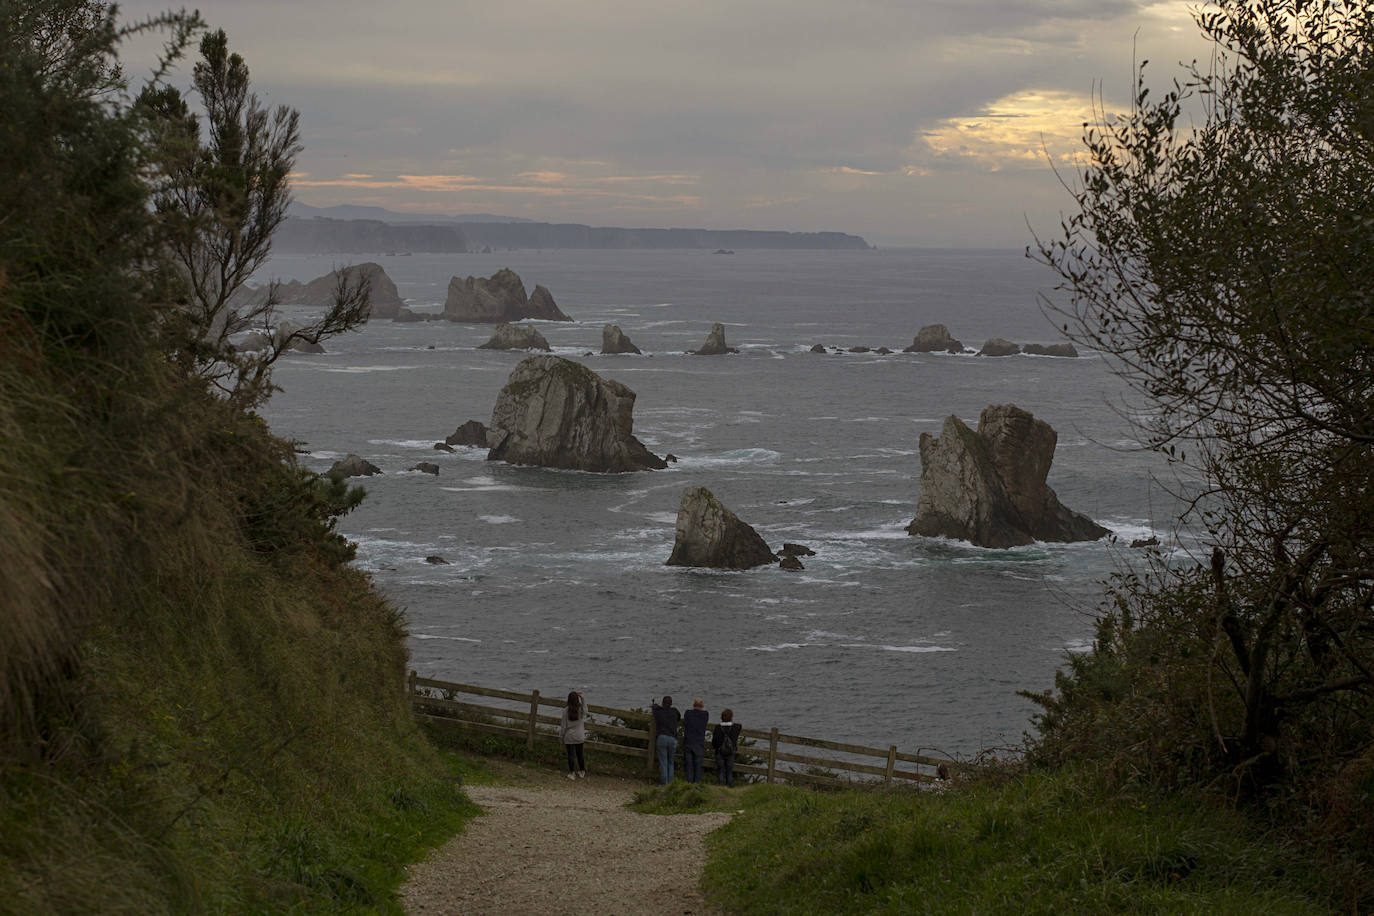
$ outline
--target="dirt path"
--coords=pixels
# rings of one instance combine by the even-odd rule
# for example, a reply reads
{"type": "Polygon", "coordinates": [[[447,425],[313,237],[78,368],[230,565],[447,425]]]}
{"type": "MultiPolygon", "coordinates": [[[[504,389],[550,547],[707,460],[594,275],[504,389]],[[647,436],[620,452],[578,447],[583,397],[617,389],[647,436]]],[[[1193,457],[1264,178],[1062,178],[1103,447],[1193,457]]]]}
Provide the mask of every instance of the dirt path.
{"type": "Polygon", "coordinates": [[[410,868],[399,896],[409,914],[631,914],[653,916],[709,913],[698,888],[705,861],[704,836],[730,819],[726,813],[662,816],[633,813],[624,807],[644,782],[594,775],[571,782],[561,773],[508,766],[497,767],[503,784],[468,786],[468,795],[487,812],[469,823],[465,832],[410,868]]]}

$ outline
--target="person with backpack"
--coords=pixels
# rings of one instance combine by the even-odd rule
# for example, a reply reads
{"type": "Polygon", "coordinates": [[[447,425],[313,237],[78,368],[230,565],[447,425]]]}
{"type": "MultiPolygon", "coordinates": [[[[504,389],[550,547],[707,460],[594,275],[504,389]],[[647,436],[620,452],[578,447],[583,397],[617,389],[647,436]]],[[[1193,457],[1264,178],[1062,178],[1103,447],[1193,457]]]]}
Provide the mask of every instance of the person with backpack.
{"type": "Polygon", "coordinates": [[[654,703],[652,709],[654,728],[656,735],[656,746],[660,772],[660,785],[667,785],[673,781],[675,758],[678,745],[678,730],[682,715],[672,704],[671,696],[664,695],[661,705],[654,703]]]}
{"type": "Polygon", "coordinates": [[[585,696],[582,692],[572,691],[568,696],[562,715],[559,728],[559,738],[565,745],[568,763],[568,778],[572,780],[586,777],[584,753],[586,709],[585,696]],[[576,769],[573,768],[576,759],[576,769]]]}
{"type": "Polygon", "coordinates": [[[733,787],[734,783],[734,766],[742,726],[733,721],[733,710],[727,707],[721,713],[721,720],[715,727],[712,737],[712,745],[716,761],[717,783],[733,787]]]}
{"type": "Polygon", "coordinates": [[[705,741],[709,720],[709,714],[704,708],[704,701],[700,698],[696,698],[693,703],[693,708],[683,714],[683,752],[685,776],[689,783],[700,783],[702,779],[703,764],[705,749],[705,741]]]}

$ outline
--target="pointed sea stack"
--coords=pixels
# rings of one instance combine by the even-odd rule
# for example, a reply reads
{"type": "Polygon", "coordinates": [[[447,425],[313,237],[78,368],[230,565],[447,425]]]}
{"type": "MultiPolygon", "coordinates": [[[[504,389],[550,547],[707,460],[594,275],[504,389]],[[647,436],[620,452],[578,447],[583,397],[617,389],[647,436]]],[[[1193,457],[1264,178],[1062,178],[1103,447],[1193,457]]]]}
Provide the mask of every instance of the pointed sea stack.
{"type": "Polygon", "coordinates": [[[701,348],[691,353],[695,355],[721,355],[740,352],[737,348],[727,346],[723,324],[715,323],[701,348]]]}
{"type": "Polygon", "coordinates": [[[923,432],[919,444],[922,469],[916,518],[908,527],[908,534],[961,539],[982,547],[1005,548],[1041,541],[1071,542],[1097,540],[1110,532],[1087,517],[1063,506],[1045,482],[1058,438],[1049,425],[1011,404],[985,407],[975,433],[954,415],[947,418],[939,438],[923,432]]]}
{"type": "Polygon", "coordinates": [[[710,490],[702,486],[688,487],[682,496],[675,526],[675,544],[666,565],[726,569],[746,569],[777,562],[776,557],[758,533],[717,500],[710,490]]]}
{"type": "Polygon", "coordinates": [[[603,340],[601,352],[603,355],[620,354],[641,354],[641,350],[624,334],[619,326],[614,324],[608,324],[603,327],[603,340]]]}

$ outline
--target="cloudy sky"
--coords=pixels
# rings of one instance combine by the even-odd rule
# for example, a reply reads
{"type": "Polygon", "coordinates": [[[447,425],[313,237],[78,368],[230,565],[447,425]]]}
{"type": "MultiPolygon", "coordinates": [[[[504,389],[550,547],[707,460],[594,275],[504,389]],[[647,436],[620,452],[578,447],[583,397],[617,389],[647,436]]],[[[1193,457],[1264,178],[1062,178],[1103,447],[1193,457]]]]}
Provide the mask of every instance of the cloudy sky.
{"type": "MultiPolygon", "coordinates": [[[[879,245],[1024,246],[1032,228],[1051,233],[1068,201],[1046,157],[1070,163],[1096,93],[1109,111],[1122,109],[1131,94],[1133,59],[1150,59],[1155,86],[1173,79],[1179,61],[1206,55],[1185,3],[1130,0],[730,0],[205,0],[200,12],[245,57],[260,96],[301,110],[304,150],[298,161],[296,197],[317,207],[348,202],[443,214],[482,212],[597,225],[818,230],[854,232],[879,245]]],[[[126,19],[166,10],[165,4],[135,0],[120,5],[126,19]]],[[[147,63],[147,49],[129,48],[131,74],[147,63]]]]}

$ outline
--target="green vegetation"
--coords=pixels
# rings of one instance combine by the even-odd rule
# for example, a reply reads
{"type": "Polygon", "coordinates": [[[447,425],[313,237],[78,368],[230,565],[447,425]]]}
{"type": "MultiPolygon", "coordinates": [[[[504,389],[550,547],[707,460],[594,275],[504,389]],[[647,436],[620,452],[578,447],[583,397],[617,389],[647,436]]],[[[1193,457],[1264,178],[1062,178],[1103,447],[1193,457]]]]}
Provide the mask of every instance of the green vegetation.
{"type": "Polygon", "coordinates": [[[666,786],[655,786],[638,791],[631,805],[631,809],[641,813],[662,815],[711,811],[734,811],[739,809],[738,797],[733,789],[704,783],[693,784],[682,780],[676,780],[666,786]]]}
{"type": "MultiPolygon", "coordinates": [[[[1087,129],[1087,164],[1061,239],[1040,245],[1039,255],[1060,273],[1065,301],[1058,309],[1072,338],[1107,353],[1141,399],[1146,444],[1168,456],[1196,486],[1184,522],[1201,541],[1199,563],[1164,555],[1111,581],[1093,651],[1073,660],[1044,705],[1033,759],[1046,764],[1091,757],[1123,776],[1163,786],[1211,786],[1365,863],[1374,852],[1374,587],[1374,196],[1374,5],[1349,1],[1224,0],[1197,12],[1199,26],[1217,50],[1208,70],[1194,66],[1159,100],[1150,99],[1142,71],[1132,112],[1087,129]]],[[[1356,896],[1367,905],[1374,895],[1367,879],[1356,896]]]]}
{"type": "Polygon", "coordinates": [[[1291,850],[1255,837],[1242,817],[1189,796],[1121,793],[1068,770],[946,792],[854,790],[822,795],[782,786],[752,786],[732,797],[743,813],[708,838],[710,858],[703,886],[711,902],[733,913],[1106,913],[1289,914],[1326,912],[1319,887],[1306,886],[1320,871],[1291,850]]]}
{"type": "Polygon", "coordinates": [[[1035,255],[1059,273],[1064,301],[1047,302],[1072,340],[1106,354],[1137,395],[1143,442],[1179,466],[1189,510],[1179,523],[1203,544],[1199,563],[1158,550],[1109,582],[1092,651],[1071,658],[1052,692],[1024,694],[1041,706],[1024,773],[1006,782],[937,795],[848,792],[826,797],[760,786],[743,793],[746,814],[715,835],[706,888],[723,907],[744,912],[1312,912],[1369,909],[1374,892],[1374,475],[1374,5],[1354,0],[1217,0],[1195,13],[1215,55],[1153,100],[1141,70],[1130,113],[1102,116],[1085,131],[1086,156],[1059,239],[1038,242],[1035,255]]]}
{"type": "MultiPolygon", "coordinates": [[[[403,621],[363,575],[345,566],[353,550],[333,529],[362,493],[296,467],[291,444],[275,438],[249,409],[271,390],[252,360],[241,360],[206,315],[179,252],[210,259],[249,222],[283,201],[284,184],[247,209],[234,189],[262,187],[218,161],[214,204],[191,219],[171,219],[156,195],[190,179],[169,174],[166,133],[148,106],[130,101],[114,51],[119,33],[104,4],[80,0],[0,0],[0,214],[0,676],[0,912],[232,912],[393,910],[399,865],[457,829],[474,810],[461,794],[458,772],[418,734],[405,697],[403,621]]],[[[194,16],[157,19],[178,54],[202,26],[194,16]]],[[[201,43],[246,87],[247,72],[217,33],[201,43]]],[[[317,337],[347,327],[362,291],[342,296],[333,321],[309,331],[317,337]]],[[[206,126],[222,139],[230,122],[210,112],[206,126]]]]}

